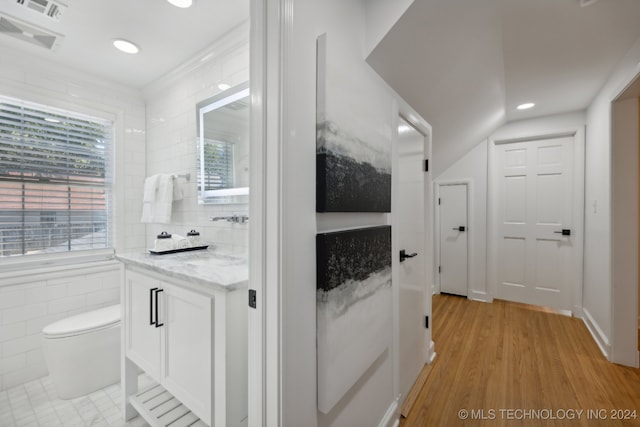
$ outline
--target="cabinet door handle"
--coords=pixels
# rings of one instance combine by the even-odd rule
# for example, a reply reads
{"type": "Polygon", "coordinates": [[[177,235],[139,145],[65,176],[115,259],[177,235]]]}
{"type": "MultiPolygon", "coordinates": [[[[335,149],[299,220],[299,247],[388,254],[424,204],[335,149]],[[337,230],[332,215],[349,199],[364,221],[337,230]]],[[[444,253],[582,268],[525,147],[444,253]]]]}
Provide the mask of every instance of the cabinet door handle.
{"type": "MultiPolygon", "coordinates": [[[[157,323],[154,320],[154,315],[153,310],[154,304],[154,300],[153,295],[154,297],[154,291],[158,291],[158,287],[150,289],[150,299],[149,303],[150,313],[150,325],[153,325],[157,323]]],[[[157,322],[157,312],[155,318],[157,322]]],[[[156,306],[157,304],[157,297],[156,299],[156,306]]],[[[157,306],[156,308],[156,313],[157,311],[157,306]]]]}
{"type": "Polygon", "coordinates": [[[157,289],[155,295],[155,326],[156,328],[160,327],[164,325],[163,323],[159,323],[158,318],[159,307],[158,306],[158,296],[160,292],[163,292],[163,289],[157,289]]]}

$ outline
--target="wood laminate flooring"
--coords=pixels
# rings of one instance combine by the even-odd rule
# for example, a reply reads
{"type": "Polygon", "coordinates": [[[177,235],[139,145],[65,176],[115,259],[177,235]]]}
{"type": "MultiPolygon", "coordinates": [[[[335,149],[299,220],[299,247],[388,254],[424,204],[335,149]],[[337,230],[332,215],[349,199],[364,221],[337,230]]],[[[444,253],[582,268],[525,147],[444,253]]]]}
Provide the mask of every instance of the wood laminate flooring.
{"type": "Polygon", "coordinates": [[[495,300],[492,304],[471,301],[457,296],[438,295],[433,298],[434,339],[437,355],[415,404],[406,419],[401,420],[400,427],[445,426],[640,426],[640,370],[613,364],[606,360],[581,320],[527,305],[495,300]]]}

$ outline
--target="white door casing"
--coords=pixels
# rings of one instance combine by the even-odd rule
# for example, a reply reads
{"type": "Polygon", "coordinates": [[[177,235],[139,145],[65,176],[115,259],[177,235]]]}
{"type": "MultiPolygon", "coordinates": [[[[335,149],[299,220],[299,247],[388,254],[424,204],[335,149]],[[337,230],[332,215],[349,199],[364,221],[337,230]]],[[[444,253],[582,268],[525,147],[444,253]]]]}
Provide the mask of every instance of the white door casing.
{"type": "Polygon", "coordinates": [[[468,210],[467,206],[468,196],[468,188],[466,184],[440,184],[439,189],[439,212],[440,260],[439,264],[440,280],[440,292],[464,296],[468,296],[468,210]]]}
{"type": "Polygon", "coordinates": [[[548,307],[569,313],[573,311],[573,296],[575,263],[581,253],[581,240],[574,237],[582,231],[574,225],[575,203],[579,198],[574,196],[574,136],[550,137],[517,142],[496,144],[494,153],[496,181],[496,223],[497,243],[496,275],[497,281],[496,298],[548,307]]]}
{"type": "Polygon", "coordinates": [[[398,344],[399,372],[399,389],[401,401],[405,399],[428,359],[427,355],[429,342],[424,318],[427,313],[427,264],[426,239],[427,225],[425,213],[425,201],[426,195],[424,163],[425,155],[425,136],[401,117],[398,132],[397,211],[396,230],[398,237],[398,247],[410,255],[415,253],[415,257],[407,258],[398,264],[398,291],[399,309],[398,313],[399,331],[398,344]]]}

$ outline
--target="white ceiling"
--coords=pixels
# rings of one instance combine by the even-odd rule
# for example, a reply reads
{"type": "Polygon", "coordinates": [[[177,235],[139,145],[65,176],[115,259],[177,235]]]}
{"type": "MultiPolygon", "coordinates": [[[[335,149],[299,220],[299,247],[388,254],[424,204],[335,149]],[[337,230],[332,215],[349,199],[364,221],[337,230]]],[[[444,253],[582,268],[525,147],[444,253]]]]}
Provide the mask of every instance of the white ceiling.
{"type": "Polygon", "coordinates": [[[580,7],[580,0],[415,0],[404,15],[369,56],[368,61],[389,84],[433,126],[433,153],[436,176],[506,121],[516,120],[585,109],[605,82],[615,66],[640,36],[640,0],[600,0],[590,6],[580,7]],[[514,107],[529,100],[537,105],[532,110],[518,111],[514,107]]]}
{"type": "Polygon", "coordinates": [[[53,52],[0,33],[0,44],[9,46],[134,88],[141,88],[173,69],[205,48],[224,34],[249,18],[249,0],[194,0],[194,5],[187,9],[180,9],[163,0],[59,0],[68,6],[59,22],[17,4],[15,0],[0,0],[0,15],[7,14],[22,21],[62,34],[64,38],[58,48],[53,52]],[[113,38],[124,38],[134,42],[142,49],[139,54],[131,55],[118,52],[112,45],[113,38]]]}

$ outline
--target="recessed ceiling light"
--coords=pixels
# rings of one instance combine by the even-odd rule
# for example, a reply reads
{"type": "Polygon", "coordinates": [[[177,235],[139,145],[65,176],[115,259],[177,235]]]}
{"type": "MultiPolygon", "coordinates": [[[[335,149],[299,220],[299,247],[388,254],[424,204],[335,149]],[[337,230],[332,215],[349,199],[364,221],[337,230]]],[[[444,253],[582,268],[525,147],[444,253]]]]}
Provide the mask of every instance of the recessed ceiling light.
{"type": "Polygon", "coordinates": [[[113,41],[113,45],[118,49],[123,52],[131,54],[135,54],[139,52],[139,47],[133,43],[129,41],[122,39],[117,39],[113,41]]]}
{"type": "Polygon", "coordinates": [[[231,87],[230,85],[225,83],[222,83],[218,85],[218,87],[219,89],[224,91],[225,90],[229,89],[231,87]]]}
{"type": "Polygon", "coordinates": [[[193,2],[193,0],[168,0],[169,2],[170,3],[175,6],[181,8],[187,8],[192,6],[193,2]]]}
{"type": "Polygon", "coordinates": [[[529,109],[535,106],[535,104],[530,102],[526,103],[524,103],[517,106],[517,109],[520,110],[524,110],[529,109]]]}

